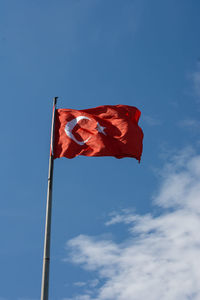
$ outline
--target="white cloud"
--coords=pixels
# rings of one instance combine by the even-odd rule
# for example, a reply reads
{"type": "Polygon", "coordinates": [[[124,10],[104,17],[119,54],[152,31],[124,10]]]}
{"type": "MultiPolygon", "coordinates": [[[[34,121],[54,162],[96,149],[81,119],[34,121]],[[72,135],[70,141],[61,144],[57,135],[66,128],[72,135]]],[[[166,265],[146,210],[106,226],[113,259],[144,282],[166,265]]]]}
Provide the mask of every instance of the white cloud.
{"type": "Polygon", "coordinates": [[[157,216],[151,214],[143,215],[137,215],[127,209],[118,214],[114,214],[111,219],[106,225],[113,225],[117,223],[123,223],[128,224],[130,235],[129,239],[121,243],[117,243],[111,240],[107,240],[100,238],[81,235],[72,239],[67,243],[67,247],[71,249],[71,259],[73,263],[78,264],[87,270],[96,272],[98,281],[104,282],[90,290],[90,294],[86,291],[80,295],[71,299],[76,300],[139,300],[143,299],[154,300],[186,300],[190,299],[199,300],[200,296],[199,280],[200,276],[200,182],[200,155],[196,155],[190,148],[173,157],[165,166],[161,173],[162,175],[159,189],[154,199],[154,203],[163,209],[163,213],[157,216]]]}

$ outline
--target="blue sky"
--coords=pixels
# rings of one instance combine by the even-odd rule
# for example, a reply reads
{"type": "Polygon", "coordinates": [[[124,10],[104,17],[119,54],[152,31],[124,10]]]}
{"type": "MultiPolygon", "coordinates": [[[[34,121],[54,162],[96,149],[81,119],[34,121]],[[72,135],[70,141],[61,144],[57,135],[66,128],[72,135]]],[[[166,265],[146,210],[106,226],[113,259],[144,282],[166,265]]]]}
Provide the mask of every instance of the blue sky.
{"type": "Polygon", "coordinates": [[[200,1],[118,0],[48,0],[0,0],[0,56],[1,108],[0,112],[1,134],[1,158],[0,261],[0,300],[35,300],[40,299],[46,195],[52,106],[52,98],[59,95],[58,108],[84,109],[106,104],[124,104],[136,106],[141,110],[140,124],[144,132],[144,150],[140,165],[135,159],[96,158],[78,157],[74,159],[56,159],[55,164],[53,201],[50,289],[50,300],[139,300],[147,298],[151,300],[200,299],[200,294],[197,279],[200,275],[197,262],[199,258],[199,220],[200,206],[199,202],[200,148],[199,132],[200,128],[199,114],[200,110],[200,1]]]}

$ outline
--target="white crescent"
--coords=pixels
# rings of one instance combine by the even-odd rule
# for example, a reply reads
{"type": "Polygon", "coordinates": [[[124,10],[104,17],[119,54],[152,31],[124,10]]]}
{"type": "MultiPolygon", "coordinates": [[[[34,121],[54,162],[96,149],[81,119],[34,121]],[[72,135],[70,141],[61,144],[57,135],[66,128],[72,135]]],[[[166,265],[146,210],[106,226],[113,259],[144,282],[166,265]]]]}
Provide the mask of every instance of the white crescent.
{"type": "Polygon", "coordinates": [[[84,119],[91,120],[87,117],[83,116],[79,116],[75,118],[68,122],[65,127],[65,131],[68,137],[69,137],[75,142],[80,145],[84,145],[90,138],[90,137],[83,141],[78,141],[75,137],[72,132],[73,128],[77,125],[80,120],[84,119]]]}

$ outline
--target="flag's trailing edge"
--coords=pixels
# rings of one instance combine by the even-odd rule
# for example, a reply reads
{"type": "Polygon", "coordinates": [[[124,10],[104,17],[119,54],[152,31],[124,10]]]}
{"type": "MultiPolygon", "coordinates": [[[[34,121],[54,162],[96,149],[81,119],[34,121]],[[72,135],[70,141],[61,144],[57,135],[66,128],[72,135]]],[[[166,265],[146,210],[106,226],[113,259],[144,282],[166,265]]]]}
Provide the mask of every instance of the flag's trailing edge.
{"type": "Polygon", "coordinates": [[[55,126],[54,143],[54,158],[58,158],[62,157],[73,158],[79,155],[90,156],[113,156],[117,158],[132,157],[140,161],[142,153],[143,143],[143,134],[142,129],[137,125],[141,114],[141,112],[135,107],[124,105],[107,105],[94,108],[82,110],[64,109],[57,109],[56,112],[55,126]]]}

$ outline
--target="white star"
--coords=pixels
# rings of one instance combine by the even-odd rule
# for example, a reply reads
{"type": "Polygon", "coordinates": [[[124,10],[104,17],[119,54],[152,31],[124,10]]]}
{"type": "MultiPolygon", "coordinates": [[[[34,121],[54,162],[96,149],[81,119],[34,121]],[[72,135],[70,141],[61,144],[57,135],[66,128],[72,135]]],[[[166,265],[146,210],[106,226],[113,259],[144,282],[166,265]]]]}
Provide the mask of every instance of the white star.
{"type": "Polygon", "coordinates": [[[104,130],[106,127],[101,126],[97,121],[97,127],[96,128],[98,132],[103,134],[106,135],[106,132],[105,134],[104,130]]]}

